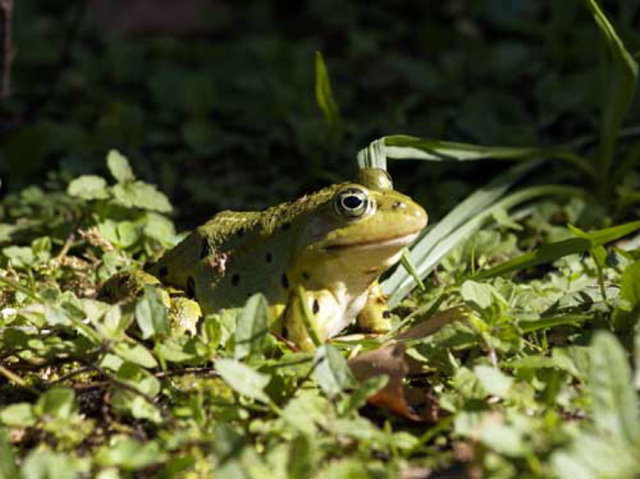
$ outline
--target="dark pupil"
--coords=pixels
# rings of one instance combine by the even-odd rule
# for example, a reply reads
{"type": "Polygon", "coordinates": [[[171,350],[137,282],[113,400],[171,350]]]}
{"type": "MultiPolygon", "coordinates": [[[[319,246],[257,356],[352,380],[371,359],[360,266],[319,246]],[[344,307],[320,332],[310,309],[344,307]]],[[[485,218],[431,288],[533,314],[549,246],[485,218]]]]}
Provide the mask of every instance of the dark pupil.
{"type": "Polygon", "coordinates": [[[342,202],[345,208],[350,209],[355,209],[359,208],[362,204],[363,200],[357,196],[353,195],[350,195],[343,198],[342,202]]]}

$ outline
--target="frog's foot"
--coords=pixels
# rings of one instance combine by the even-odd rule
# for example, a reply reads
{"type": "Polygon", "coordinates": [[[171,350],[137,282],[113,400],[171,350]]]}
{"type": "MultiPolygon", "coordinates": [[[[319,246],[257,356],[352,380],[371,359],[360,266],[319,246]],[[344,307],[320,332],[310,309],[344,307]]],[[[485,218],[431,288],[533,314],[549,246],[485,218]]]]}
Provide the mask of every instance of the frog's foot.
{"type": "Polygon", "coordinates": [[[187,333],[194,337],[197,333],[197,326],[203,315],[200,307],[198,303],[191,299],[183,297],[172,297],[169,312],[169,316],[171,327],[171,332],[179,334],[183,334],[187,333]]]}
{"type": "Polygon", "coordinates": [[[382,291],[377,281],[370,287],[365,305],[357,316],[356,320],[359,330],[366,333],[383,333],[388,332],[391,328],[390,313],[385,296],[382,291]]]}
{"type": "Polygon", "coordinates": [[[137,270],[132,270],[128,271],[122,271],[110,277],[104,284],[100,290],[98,295],[98,299],[112,303],[123,302],[127,302],[136,298],[145,285],[153,285],[160,286],[160,281],[155,277],[143,271],[137,270]]]}
{"type": "Polygon", "coordinates": [[[119,272],[108,279],[100,290],[99,299],[111,303],[122,303],[131,305],[142,292],[145,286],[150,285],[156,288],[164,305],[168,308],[169,318],[172,332],[178,334],[187,334],[195,335],[197,331],[197,325],[201,318],[202,314],[199,304],[194,300],[180,296],[172,296],[162,285],[156,277],[139,270],[132,270],[119,272]]]}

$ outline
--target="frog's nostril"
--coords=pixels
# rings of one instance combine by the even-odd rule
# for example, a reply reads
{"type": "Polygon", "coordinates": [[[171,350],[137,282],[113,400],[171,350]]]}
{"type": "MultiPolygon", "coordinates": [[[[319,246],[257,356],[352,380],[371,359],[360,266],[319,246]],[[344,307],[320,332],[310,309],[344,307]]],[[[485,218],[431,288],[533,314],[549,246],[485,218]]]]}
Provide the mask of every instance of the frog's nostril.
{"type": "Polygon", "coordinates": [[[393,201],[392,208],[395,209],[402,208],[406,208],[406,204],[403,202],[399,201],[395,201],[394,203],[393,201]]]}

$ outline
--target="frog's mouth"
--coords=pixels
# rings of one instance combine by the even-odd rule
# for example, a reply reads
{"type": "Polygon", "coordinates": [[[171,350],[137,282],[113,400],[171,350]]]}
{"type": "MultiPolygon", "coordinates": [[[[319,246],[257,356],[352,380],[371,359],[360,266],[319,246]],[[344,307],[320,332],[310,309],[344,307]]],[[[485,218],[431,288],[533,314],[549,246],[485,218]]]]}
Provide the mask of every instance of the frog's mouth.
{"type": "Polygon", "coordinates": [[[339,251],[347,249],[375,249],[389,247],[403,247],[413,242],[419,233],[419,231],[408,234],[373,240],[348,242],[342,243],[336,243],[330,244],[324,247],[325,251],[333,252],[334,251],[339,251]]]}

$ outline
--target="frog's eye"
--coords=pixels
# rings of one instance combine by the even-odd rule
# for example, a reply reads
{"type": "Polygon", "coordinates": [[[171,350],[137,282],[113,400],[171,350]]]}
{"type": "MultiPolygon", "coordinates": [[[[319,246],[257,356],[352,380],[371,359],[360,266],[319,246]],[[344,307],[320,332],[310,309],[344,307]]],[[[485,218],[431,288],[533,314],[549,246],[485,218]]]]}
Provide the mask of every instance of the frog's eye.
{"type": "Polygon", "coordinates": [[[371,202],[366,191],[359,188],[351,187],[338,192],[334,198],[334,208],[339,215],[346,216],[352,218],[357,218],[366,214],[372,206],[371,202]]]}

